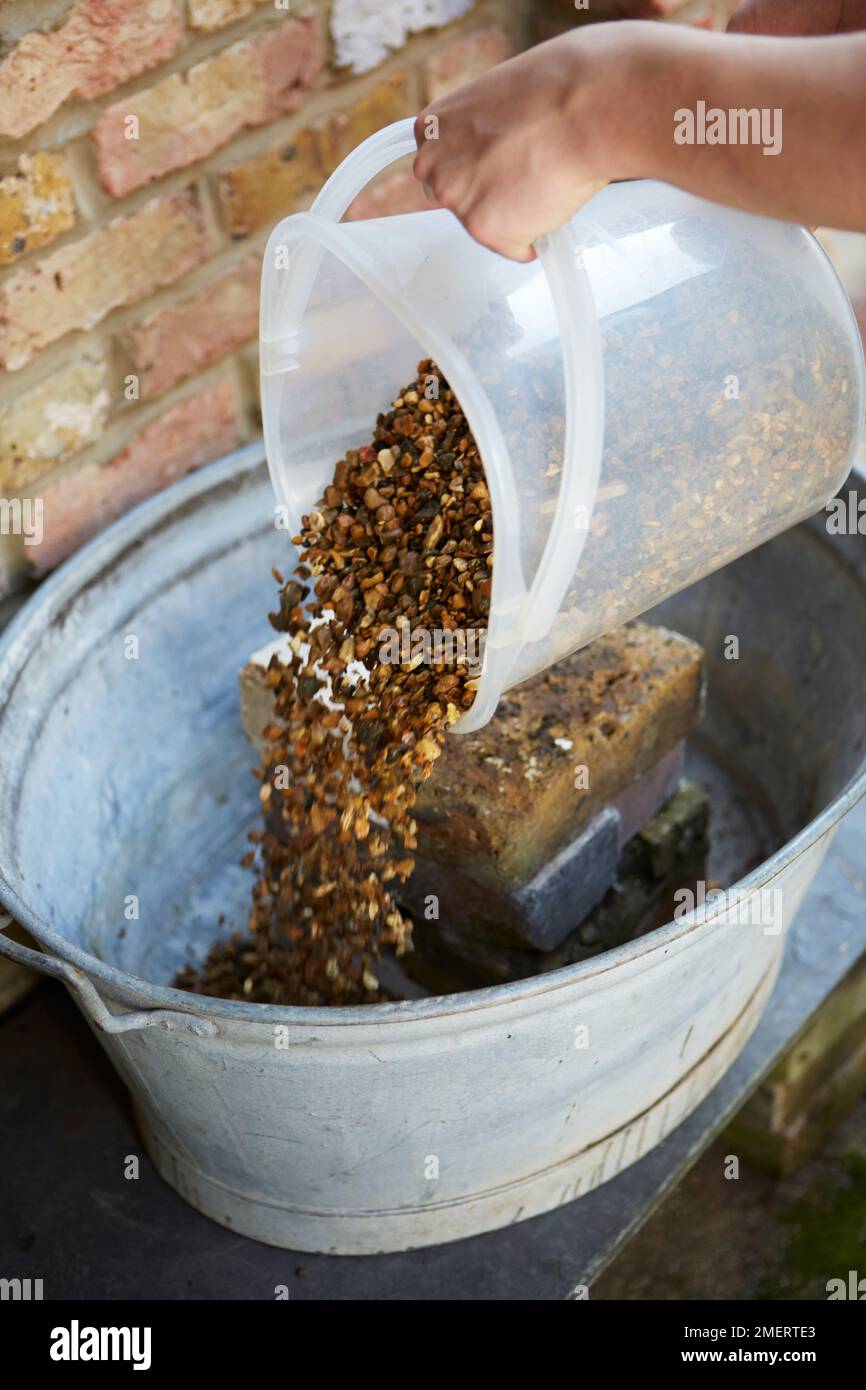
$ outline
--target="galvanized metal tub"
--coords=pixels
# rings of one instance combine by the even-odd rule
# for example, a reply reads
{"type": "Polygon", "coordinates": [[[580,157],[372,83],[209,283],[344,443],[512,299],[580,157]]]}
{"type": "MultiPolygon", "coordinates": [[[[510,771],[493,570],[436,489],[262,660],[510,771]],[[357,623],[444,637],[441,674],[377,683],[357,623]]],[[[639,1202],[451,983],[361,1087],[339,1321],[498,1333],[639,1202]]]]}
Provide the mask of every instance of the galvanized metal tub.
{"type": "MultiPolygon", "coordinates": [[[[40,589],[0,641],[0,899],[42,946],[38,967],[64,978],[132,1094],[145,1144],[160,1172],[188,1201],[226,1227],[269,1243],[299,1249],[361,1254],[410,1248],[466,1236],[543,1212],[603,1182],[656,1144],[703,1098],[747,1040],[773,987],[788,926],[840,819],[864,792],[866,539],[828,536],[820,517],[671,600],[657,616],[707,644],[711,690],[701,758],[717,767],[728,761],[780,847],[742,879],[739,905],[712,921],[679,921],[588,963],[515,984],[442,998],[336,1011],[270,1007],[195,998],[169,986],[177,968],[245,918],[250,878],[237,864],[258,804],[237,712],[237,669],[266,634],[263,616],[274,595],[270,564],[286,561],[286,534],[273,528],[271,490],[258,446],[193,476],[134,511],[79,554],[40,589]],[[778,924],[743,921],[744,906],[772,888],[782,894],[778,924]],[[724,660],[724,638],[739,636],[739,661],[724,660]]],[[[22,948],[0,934],[0,951],[21,958],[22,948]]]]}

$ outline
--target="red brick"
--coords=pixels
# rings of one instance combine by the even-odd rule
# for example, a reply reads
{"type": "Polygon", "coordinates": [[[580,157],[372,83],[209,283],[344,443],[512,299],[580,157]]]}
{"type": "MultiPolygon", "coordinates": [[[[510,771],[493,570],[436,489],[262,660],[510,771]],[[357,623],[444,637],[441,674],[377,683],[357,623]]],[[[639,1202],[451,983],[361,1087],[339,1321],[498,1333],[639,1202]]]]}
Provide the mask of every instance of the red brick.
{"type": "Polygon", "coordinates": [[[432,101],[459,86],[476,78],[489,68],[512,55],[513,49],[509,36],[499,25],[489,27],[455,39],[441,49],[430,58],[426,66],[426,92],[428,101],[432,101]]]}
{"type": "Polygon", "coordinates": [[[177,49],[183,33],[175,0],[78,0],[59,29],[45,34],[36,30],[22,37],[0,63],[0,136],[18,138],[46,121],[67,99],[92,99],[168,59],[177,49]]]}
{"type": "Polygon", "coordinates": [[[154,313],[123,335],[122,342],[128,354],[130,371],[139,377],[141,398],[145,399],[164,393],[181,380],[223,357],[257,333],[261,266],[258,256],[252,256],[240,267],[191,298],[154,313]]]}
{"type": "Polygon", "coordinates": [[[387,176],[360,193],[346,211],[346,220],[360,220],[412,212],[428,210],[433,206],[426,197],[422,187],[408,169],[387,176]]]}
{"type": "Polygon", "coordinates": [[[105,465],[89,464],[64,474],[42,492],[44,535],[41,545],[28,547],[27,558],[35,574],[44,574],[129,508],[197,468],[231,450],[237,443],[238,432],[233,382],[227,380],[181,402],[137,433],[121,453],[105,465]]]}
{"type": "Polygon", "coordinates": [[[114,196],[122,196],[170,171],[196,163],[224,145],[243,129],[257,126],[299,109],[305,92],[321,72],[323,57],[321,36],[316,19],[293,20],[257,38],[237,43],[183,73],[173,74],[147,90],[113,104],[101,114],[92,132],[99,176],[104,188],[114,196]]]}
{"type": "Polygon", "coordinates": [[[0,264],[9,264],[28,252],[48,245],[59,235],[73,226],[75,219],[75,203],[67,166],[63,156],[46,152],[19,157],[17,170],[0,180],[0,264]]]}
{"type": "Polygon", "coordinates": [[[189,192],[180,192],[152,200],[127,217],[114,219],[106,227],[57,250],[36,264],[11,275],[0,287],[0,367],[10,370],[18,369],[51,342],[76,329],[89,329],[116,307],[134,303],[177,279],[207,258],[211,244],[200,209],[189,192]]]}

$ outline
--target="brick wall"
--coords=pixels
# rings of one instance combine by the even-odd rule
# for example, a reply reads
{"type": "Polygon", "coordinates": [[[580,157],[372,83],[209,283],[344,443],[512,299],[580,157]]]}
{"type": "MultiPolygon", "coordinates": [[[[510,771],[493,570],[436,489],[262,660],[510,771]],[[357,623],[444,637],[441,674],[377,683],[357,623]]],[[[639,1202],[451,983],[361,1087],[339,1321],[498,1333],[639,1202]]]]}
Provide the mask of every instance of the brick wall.
{"type": "MultiPolygon", "coordinates": [[[[0,599],[41,575],[133,503],[259,433],[255,348],[260,251],[275,220],[310,201],[328,173],[358,141],[535,39],[580,22],[633,13],[723,25],[730,0],[592,0],[586,11],[571,0],[35,0],[4,0],[0,16],[0,532],[0,599]],[[25,544],[26,510],[14,513],[15,500],[42,503],[43,544],[25,544]]],[[[350,216],[380,215],[420,205],[417,187],[406,170],[389,174],[360,197],[350,216]]]]}
{"type": "MultiPolygon", "coordinates": [[[[0,599],[49,569],[110,520],[144,497],[259,433],[255,353],[260,255],[275,220],[310,201],[329,172],[360,139],[512,52],[522,42],[523,6],[503,0],[222,0],[4,0],[0,15],[0,498],[22,502],[42,500],[42,545],[25,545],[13,508],[0,512],[0,599]]],[[[415,205],[418,195],[406,173],[395,173],[370,190],[352,213],[367,216],[415,205]]]]}

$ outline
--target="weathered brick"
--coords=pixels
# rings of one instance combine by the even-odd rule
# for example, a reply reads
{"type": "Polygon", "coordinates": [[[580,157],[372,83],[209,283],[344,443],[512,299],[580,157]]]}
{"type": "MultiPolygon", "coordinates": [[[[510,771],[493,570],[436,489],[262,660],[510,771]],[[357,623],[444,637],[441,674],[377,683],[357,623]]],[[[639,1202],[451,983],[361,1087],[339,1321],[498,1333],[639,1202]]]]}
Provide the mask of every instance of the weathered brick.
{"type": "Polygon", "coordinates": [[[373,132],[412,111],[406,77],[398,75],[383,80],[349,106],[316,125],[296,131],[289,143],[284,143],[226,171],[217,180],[226,228],[234,238],[241,238],[259,227],[273,223],[293,209],[302,197],[318,191],[324,179],[357,144],[373,132]]]}
{"type": "MultiPolygon", "coordinates": [[[[249,14],[267,0],[187,0],[188,23],[193,30],[206,32],[217,30],[235,22],[249,14]]],[[[282,0],[281,4],[274,6],[285,10],[290,8],[289,0],[282,0]]]]}
{"type": "Polygon", "coordinates": [[[409,170],[400,170],[371,185],[360,193],[350,205],[346,214],[346,220],[360,220],[412,212],[428,210],[433,206],[426,197],[422,186],[409,170]]]}
{"type": "Polygon", "coordinates": [[[321,72],[323,57],[320,31],[316,19],[300,19],[253,39],[239,42],[184,72],[166,77],[147,90],[113,104],[101,114],[92,133],[99,176],[105,190],[119,197],[169,172],[201,160],[224,145],[243,129],[261,125],[300,108],[304,93],[321,72]]]}
{"type": "Polygon", "coordinates": [[[427,101],[432,101],[461,85],[476,78],[492,66],[511,56],[513,49],[509,36],[499,25],[493,25],[486,28],[456,39],[446,45],[431,57],[427,63],[425,76],[427,101]]]}
{"type": "Polygon", "coordinates": [[[323,155],[327,169],[332,170],[363,140],[385,126],[414,112],[405,75],[394,75],[378,83],[349,106],[335,113],[322,128],[323,155]]]}
{"type": "Polygon", "coordinates": [[[467,13],[475,0],[378,0],[372,5],[369,0],[333,0],[330,23],[337,67],[349,68],[354,73],[366,72],[377,66],[391,53],[401,48],[413,33],[443,25],[467,13]]]}
{"type": "Polygon", "coordinates": [[[191,298],[154,313],[123,335],[122,342],[128,354],[130,370],[139,377],[141,398],[145,399],[161,394],[183,379],[222,357],[256,334],[258,326],[260,259],[251,256],[243,265],[191,298]]]}
{"type": "Polygon", "coordinates": [[[307,128],[298,131],[286,142],[224,172],[216,182],[226,228],[235,239],[242,238],[259,227],[272,224],[295,207],[300,199],[318,190],[325,176],[319,130],[307,128]]]}
{"type": "Polygon", "coordinates": [[[0,409],[0,493],[19,490],[67,457],[97,438],[101,432],[109,411],[106,363],[102,357],[88,356],[72,363],[0,409]]]}
{"type": "Polygon", "coordinates": [[[44,152],[19,157],[17,171],[0,179],[0,264],[8,264],[27,252],[47,245],[63,232],[73,226],[75,219],[75,202],[66,162],[62,156],[44,152]]]}
{"type": "Polygon", "coordinates": [[[16,139],[43,123],[69,98],[92,99],[168,59],[178,47],[183,33],[175,0],[78,0],[59,29],[46,33],[34,31],[22,37],[0,63],[0,135],[16,139]]]}
{"type": "Polygon", "coordinates": [[[19,270],[0,285],[0,366],[10,371],[19,368],[50,343],[72,330],[90,328],[116,307],[137,302],[164,285],[174,281],[208,257],[209,238],[200,209],[187,191],[153,199],[128,217],[114,219],[107,226],[50,254],[34,266],[19,270]]]}
{"type": "Polygon", "coordinates": [[[494,720],[478,732],[447,740],[434,777],[425,784],[418,798],[419,844],[422,839],[432,860],[462,867],[481,884],[522,883],[538,872],[554,851],[571,840],[614,795],[648,772],[690,732],[703,710],[703,655],[700,646],[669,630],[638,623],[605,636],[512,691],[501,700],[494,720]],[[585,791],[575,790],[575,768],[589,769],[589,784],[585,791]]]}
{"type": "Polygon", "coordinates": [[[178,404],[136,434],[122,452],[105,465],[88,464],[65,474],[42,491],[44,536],[41,545],[28,547],[26,557],[34,574],[44,574],[109,523],[141,500],[233,448],[237,442],[237,417],[233,383],[227,379],[178,404]]]}

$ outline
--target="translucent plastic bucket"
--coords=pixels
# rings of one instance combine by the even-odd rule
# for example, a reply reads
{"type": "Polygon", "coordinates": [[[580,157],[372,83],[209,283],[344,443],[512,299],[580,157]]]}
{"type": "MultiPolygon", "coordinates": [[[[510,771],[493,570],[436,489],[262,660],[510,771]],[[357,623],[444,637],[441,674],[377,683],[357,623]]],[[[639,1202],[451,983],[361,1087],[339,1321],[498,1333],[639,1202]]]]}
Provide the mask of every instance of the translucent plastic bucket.
{"type": "Polygon", "coordinates": [[[503,691],[821,508],[845,479],[860,438],[864,413],[864,356],[848,297],[820,244],[805,229],[717,206],[660,183],[638,182],[608,187],[561,229],[538,242],[538,261],[522,266],[481,247],[444,209],[346,224],[339,221],[350,201],[382,168],[415,149],[411,120],[374,134],[342,162],[309,211],[282,220],[268,242],[262,278],[261,361],[265,441],[274,487],[295,528],[319,498],[343,452],[368,440],[376,415],[414,374],[418,358],[431,356],[449,379],[479,444],[492,499],[494,539],[493,582],[484,671],[474,705],[454,729],[466,733],[487,723],[503,691]]]}

